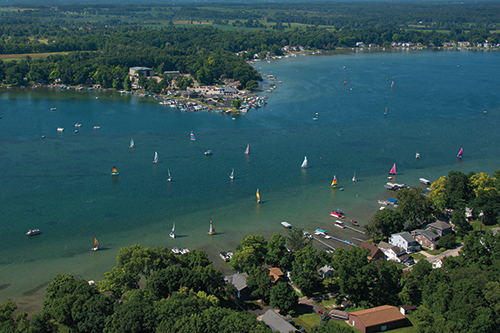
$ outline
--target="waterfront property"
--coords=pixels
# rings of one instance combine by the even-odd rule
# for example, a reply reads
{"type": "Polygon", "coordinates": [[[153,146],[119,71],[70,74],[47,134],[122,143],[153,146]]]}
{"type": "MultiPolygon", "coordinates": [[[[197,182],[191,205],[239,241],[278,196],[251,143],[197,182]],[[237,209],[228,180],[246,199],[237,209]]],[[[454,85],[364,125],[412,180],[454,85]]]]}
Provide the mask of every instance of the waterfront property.
{"type": "Polygon", "coordinates": [[[451,224],[447,223],[443,221],[438,220],[437,222],[431,223],[427,225],[427,228],[431,230],[436,231],[437,235],[441,237],[447,234],[452,232],[452,228],[451,224]]]}
{"type": "Polygon", "coordinates": [[[420,251],[420,244],[413,238],[409,232],[400,232],[402,233],[392,234],[389,240],[389,244],[397,246],[402,248],[408,253],[412,253],[420,251]]]}
{"type": "Polygon", "coordinates": [[[368,255],[368,259],[371,260],[382,258],[385,258],[385,256],[381,249],[380,249],[374,245],[366,242],[367,241],[363,241],[360,245],[361,248],[368,249],[370,250],[370,254],[368,255]]]}
{"type": "Polygon", "coordinates": [[[134,77],[138,77],[141,75],[145,76],[147,78],[153,77],[154,75],[154,70],[150,68],[146,67],[142,67],[138,66],[139,67],[133,67],[129,68],[129,75],[134,77]]]}

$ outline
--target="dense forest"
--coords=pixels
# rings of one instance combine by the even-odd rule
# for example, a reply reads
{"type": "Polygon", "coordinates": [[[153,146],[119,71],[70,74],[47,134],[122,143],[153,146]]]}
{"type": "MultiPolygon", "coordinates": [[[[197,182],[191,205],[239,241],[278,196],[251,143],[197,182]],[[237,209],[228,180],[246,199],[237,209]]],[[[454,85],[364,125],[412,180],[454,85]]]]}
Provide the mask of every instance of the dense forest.
{"type": "MultiPolygon", "coordinates": [[[[129,67],[144,66],[153,68],[158,75],[173,70],[190,75],[202,84],[216,84],[223,78],[232,78],[241,83],[240,88],[253,90],[262,77],[245,61],[258,57],[281,56],[287,49],[324,50],[356,46],[357,41],[386,48],[396,43],[410,43],[424,47],[438,47],[448,42],[469,42],[472,46],[488,41],[490,46],[500,44],[500,35],[496,29],[500,19],[500,4],[486,3],[454,5],[374,3],[288,3],[285,9],[278,4],[227,4],[162,6],[158,5],[84,5],[0,7],[0,55],[28,54],[14,61],[0,62],[0,78],[5,85],[19,85],[59,82],[68,85],[99,85],[104,88],[131,89],[127,81],[129,67]]],[[[151,83],[144,88],[154,93],[161,92],[169,83],[166,76],[162,84],[151,83]]]]}

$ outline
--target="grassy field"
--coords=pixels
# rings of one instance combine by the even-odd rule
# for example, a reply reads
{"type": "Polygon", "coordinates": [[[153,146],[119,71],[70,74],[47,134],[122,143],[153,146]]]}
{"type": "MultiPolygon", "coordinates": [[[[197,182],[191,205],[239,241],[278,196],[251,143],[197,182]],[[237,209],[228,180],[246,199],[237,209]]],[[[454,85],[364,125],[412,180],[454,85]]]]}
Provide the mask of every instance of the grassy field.
{"type": "Polygon", "coordinates": [[[33,59],[40,58],[44,58],[50,55],[59,54],[68,54],[68,52],[53,52],[51,53],[40,53],[20,54],[0,54],[0,60],[5,61],[20,60],[24,59],[28,56],[32,58],[33,59]]]}

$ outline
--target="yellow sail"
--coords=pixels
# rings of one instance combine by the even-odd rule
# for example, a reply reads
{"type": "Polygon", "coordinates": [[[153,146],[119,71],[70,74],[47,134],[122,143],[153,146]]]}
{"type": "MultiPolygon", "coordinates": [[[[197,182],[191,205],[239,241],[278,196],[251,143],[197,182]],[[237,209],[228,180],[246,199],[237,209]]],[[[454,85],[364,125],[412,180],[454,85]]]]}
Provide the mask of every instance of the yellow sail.
{"type": "Polygon", "coordinates": [[[260,203],[261,201],[259,191],[259,189],[257,189],[256,194],[257,202],[260,203]]]}
{"type": "Polygon", "coordinates": [[[332,179],[331,187],[337,187],[337,179],[335,175],[333,181],[332,179]]]}

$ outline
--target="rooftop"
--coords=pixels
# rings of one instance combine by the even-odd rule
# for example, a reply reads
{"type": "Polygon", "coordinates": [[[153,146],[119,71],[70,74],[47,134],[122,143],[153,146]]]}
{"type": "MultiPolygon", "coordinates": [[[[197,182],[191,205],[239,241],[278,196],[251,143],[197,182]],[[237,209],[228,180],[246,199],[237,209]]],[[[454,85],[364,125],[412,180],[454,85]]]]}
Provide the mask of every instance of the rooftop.
{"type": "Polygon", "coordinates": [[[348,317],[354,316],[358,318],[362,322],[365,327],[383,324],[389,322],[400,320],[404,320],[405,318],[396,307],[387,305],[360,311],[350,313],[348,317]]]}

